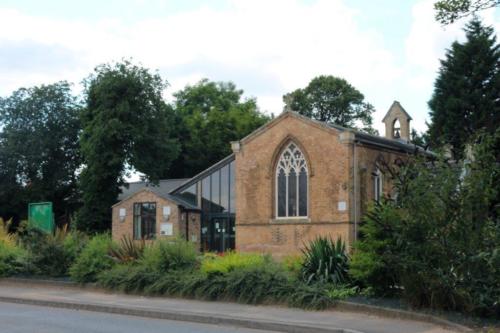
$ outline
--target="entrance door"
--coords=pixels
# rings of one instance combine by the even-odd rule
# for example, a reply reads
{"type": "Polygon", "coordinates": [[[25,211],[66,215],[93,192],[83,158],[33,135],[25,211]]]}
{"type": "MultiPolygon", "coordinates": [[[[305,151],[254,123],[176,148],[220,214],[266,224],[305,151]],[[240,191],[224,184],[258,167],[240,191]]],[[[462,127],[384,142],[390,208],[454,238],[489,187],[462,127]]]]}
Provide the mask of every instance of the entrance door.
{"type": "Polygon", "coordinates": [[[206,225],[202,228],[202,232],[205,231],[206,235],[205,234],[206,239],[204,249],[205,250],[216,252],[224,252],[235,249],[235,221],[234,217],[222,216],[218,216],[216,217],[211,217],[206,225]]]}

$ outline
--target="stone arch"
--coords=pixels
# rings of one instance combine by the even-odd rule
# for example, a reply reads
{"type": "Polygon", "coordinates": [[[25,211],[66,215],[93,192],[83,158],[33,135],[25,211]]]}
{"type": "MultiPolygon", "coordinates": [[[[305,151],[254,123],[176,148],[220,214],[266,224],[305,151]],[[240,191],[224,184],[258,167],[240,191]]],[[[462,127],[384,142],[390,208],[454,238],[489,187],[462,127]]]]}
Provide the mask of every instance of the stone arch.
{"type": "Polygon", "coordinates": [[[291,135],[287,135],[277,146],[273,153],[270,164],[268,168],[267,177],[274,180],[274,175],[276,168],[278,162],[282,152],[287,148],[289,144],[293,142],[300,150],[304,156],[308,167],[308,171],[309,177],[314,177],[314,168],[308,153],[302,144],[295,136],[291,135]]]}

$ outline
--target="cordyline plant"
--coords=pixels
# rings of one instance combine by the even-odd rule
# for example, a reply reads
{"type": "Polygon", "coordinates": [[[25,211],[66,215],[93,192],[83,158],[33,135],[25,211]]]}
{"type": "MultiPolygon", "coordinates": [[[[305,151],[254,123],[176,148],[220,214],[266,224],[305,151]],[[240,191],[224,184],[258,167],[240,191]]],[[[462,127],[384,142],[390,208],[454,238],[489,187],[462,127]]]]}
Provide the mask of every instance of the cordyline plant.
{"type": "Polygon", "coordinates": [[[341,284],[348,282],[348,266],[349,258],[347,254],[345,244],[340,238],[335,242],[329,237],[318,237],[307,245],[302,251],[304,256],[304,260],[302,266],[302,276],[304,281],[308,284],[315,282],[341,284]]]}

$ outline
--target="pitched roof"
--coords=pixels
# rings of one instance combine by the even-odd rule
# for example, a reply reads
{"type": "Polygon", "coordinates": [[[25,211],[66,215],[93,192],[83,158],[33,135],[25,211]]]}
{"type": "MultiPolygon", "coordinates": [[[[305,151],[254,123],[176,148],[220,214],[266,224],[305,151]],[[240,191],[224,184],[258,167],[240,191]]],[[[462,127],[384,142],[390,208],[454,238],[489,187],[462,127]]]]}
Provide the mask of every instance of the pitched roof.
{"type": "Polygon", "coordinates": [[[170,194],[171,191],[179,186],[189,180],[187,177],[182,179],[172,179],[160,180],[158,184],[154,184],[149,182],[143,181],[134,182],[128,183],[128,187],[125,186],[121,188],[122,192],[118,197],[117,204],[122,201],[125,200],[142,191],[150,191],[154,193],[160,197],[171,201],[175,203],[188,209],[194,210],[198,210],[198,208],[181,197],[174,194],[170,194]]]}
{"type": "Polygon", "coordinates": [[[121,187],[121,193],[118,197],[118,201],[121,201],[125,199],[138,192],[144,188],[149,188],[153,192],[161,196],[168,194],[171,190],[177,187],[189,179],[184,179],[172,179],[160,180],[158,184],[154,184],[146,181],[142,181],[132,182],[128,183],[128,187],[126,186],[121,187]]]}
{"type": "Polygon", "coordinates": [[[405,114],[408,119],[408,120],[412,120],[412,118],[406,111],[398,101],[394,101],[388,110],[385,116],[383,117],[382,122],[385,122],[386,119],[391,113],[394,108],[398,108],[405,114]]]}
{"type": "MultiPolygon", "coordinates": [[[[379,136],[370,134],[353,129],[344,127],[336,124],[315,120],[300,114],[294,111],[287,110],[282,112],[279,116],[275,118],[240,140],[243,144],[251,140],[287,117],[293,117],[302,121],[304,121],[319,127],[332,130],[333,129],[340,132],[350,132],[354,134],[356,141],[381,148],[390,149],[398,151],[411,152],[411,153],[417,151],[431,153],[421,147],[414,144],[395,139],[391,139],[379,136]]],[[[395,103],[400,103],[396,101],[395,103]]]]}

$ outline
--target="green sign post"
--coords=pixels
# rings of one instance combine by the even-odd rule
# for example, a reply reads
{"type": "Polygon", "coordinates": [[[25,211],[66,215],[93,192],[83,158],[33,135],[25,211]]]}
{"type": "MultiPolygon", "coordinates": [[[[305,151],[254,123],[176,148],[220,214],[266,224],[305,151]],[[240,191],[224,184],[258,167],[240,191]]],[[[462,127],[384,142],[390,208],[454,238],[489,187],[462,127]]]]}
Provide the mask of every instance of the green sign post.
{"type": "Polygon", "coordinates": [[[28,222],[28,226],[34,227],[43,231],[47,233],[53,233],[55,228],[52,202],[42,202],[38,203],[29,203],[28,222]]]}

